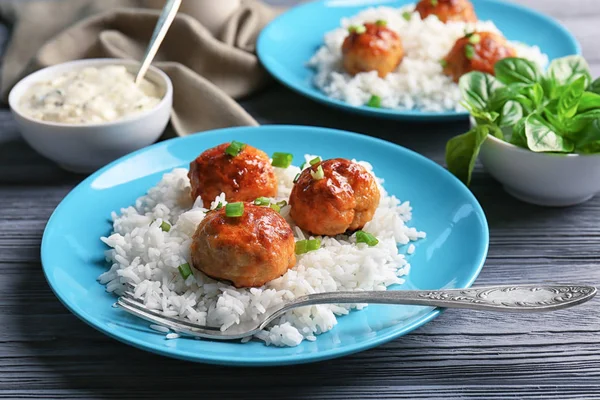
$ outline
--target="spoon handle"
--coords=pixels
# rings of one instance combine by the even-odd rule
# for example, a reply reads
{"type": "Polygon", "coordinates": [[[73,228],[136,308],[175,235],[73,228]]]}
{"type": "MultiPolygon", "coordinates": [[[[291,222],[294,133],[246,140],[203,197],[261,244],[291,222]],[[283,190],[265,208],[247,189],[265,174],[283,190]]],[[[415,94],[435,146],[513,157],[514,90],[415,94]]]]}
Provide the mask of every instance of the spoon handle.
{"type": "Polygon", "coordinates": [[[182,0],[167,0],[167,1],[160,15],[154,30],[149,44],[140,67],[135,78],[135,83],[138,84],[142,81],[164,38],[171,24],[172,23],[179,8],[182,0]]]}
{"type": "Polygon", "coordinates": [[[477,287],[466,289],[432,290],[405,290],[338,292],[313,294],[301,297],[286,305],[286,309],[294,308],[305,305],[347,303],[395,304],[414,305],[494,311],[521,312],[532,312],[551,311],[566,308],[583,303],[593,298],[597,290],[592,286],[549,284],[547,285],[518,285],[477,287]]]}

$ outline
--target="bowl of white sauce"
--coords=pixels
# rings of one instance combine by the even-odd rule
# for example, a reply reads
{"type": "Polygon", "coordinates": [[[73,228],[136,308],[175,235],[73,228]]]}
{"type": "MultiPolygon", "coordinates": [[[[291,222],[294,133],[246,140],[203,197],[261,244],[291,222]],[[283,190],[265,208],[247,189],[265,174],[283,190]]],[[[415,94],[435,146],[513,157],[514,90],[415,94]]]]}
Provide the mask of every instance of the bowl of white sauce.
{"type": "Polygon", "coordinates": [[[124,155],[154,143],[160,136],[169,122],[173,95],[172,83],[166,74],[157,68],[150,66],[143,82],[138,85],[134,84],[134,76],[139,65],[138,61],[118,59],[84,59],[56,65],[35,72],[18,82],[9,94],[9,105],[24,139],[38,152],[68,170],[81,173],[89,173],[124,155]]]}

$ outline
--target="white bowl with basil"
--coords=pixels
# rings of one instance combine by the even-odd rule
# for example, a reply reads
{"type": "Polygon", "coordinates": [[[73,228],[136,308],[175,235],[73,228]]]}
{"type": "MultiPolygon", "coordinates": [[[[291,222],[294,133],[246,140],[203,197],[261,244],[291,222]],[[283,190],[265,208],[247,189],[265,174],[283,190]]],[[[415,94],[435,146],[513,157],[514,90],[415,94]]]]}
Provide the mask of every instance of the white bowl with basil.
{"type": "Polygon", "coordinates": [[[566,206],[578,204],[588,200],[600,192],[600,78],[593,82],[586,62],[581,56],[569,56],[553,61],[545,72],[539,70],[534,64],[522,59],[510,58],[499,61],[495,66],[495,76],[476,72],[469,73],[461,78],[460,86],[464,102],[471,115],[472,129],[468,132],[453,138],[447,143],[446,160],[449,170],[468,185],[475,162],[478,156],[487,171],[504,186],[507,192],[523,201],[543,206],[566,206]]]}
{"type": "Polygon", "coordinates": [[[172,105],[172,84],[168,76],[157,68],[151,66],[143,81],[136,85],[133,80],[139,64],[136,60],[107,59],[87,59],[68,62],[49,67],[33,73],[16,84],[9,94],[9,104],[23,138],[39,153],[54,161],[67,170],[86,173],[91,172],[124,155],[153,143],[159,138],[169,121],[172,105]]]}

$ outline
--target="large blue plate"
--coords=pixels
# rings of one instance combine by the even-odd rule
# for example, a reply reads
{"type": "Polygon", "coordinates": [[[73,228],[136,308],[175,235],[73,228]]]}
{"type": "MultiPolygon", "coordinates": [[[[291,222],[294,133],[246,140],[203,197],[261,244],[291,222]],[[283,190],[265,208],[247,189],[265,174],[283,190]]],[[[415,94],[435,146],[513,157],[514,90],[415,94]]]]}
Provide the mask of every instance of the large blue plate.
{"type": "MultiPolygon", "coordinates": [[[[313,85],[314,70],[306,66],[307,62],[323,43],[323,37],[325,33],[339,27],[341,18],[355,15],[363,9],[374,6],[400,7],[415,2],[414,0],[322,0],[309,3],[293,8],[272,21],[260,34],[257,45],[258,56],[265,68],[278,80],[285,85],[303,95],[324,104],[352,112],[386,118],[413,120],[447,120],[468,117],[467,112],[425,112],[418,110],[401,110],[381,109],[362,106],[352,106],[342,101],[329,98],[313,85]]],[[[514,40],[537,46],[552,59],[573,54],[581,54],[581,49],[577,41],[569,31],[556,20],[528,8],[501,0],[472,0],[479,19],[493,21],[509,40],[514,40]]]]}
{"type": "Polygon", "coordinates": [[[293,152],[296,161],[306,153],[319,154],[325,158],[338,157],[354,158],[371,161],[377,175],[384,178],[387,190],[402,200],[410,200],[414,210],[412,224],[427,232],[427,238],[417,243],[416,253],[410,257],[412,268],[407,281],[400,289],[414,288],[429,289],[469,287],[482,269],[488,246],[488,231],[486,219],[480,205],[466,187],[440,166],[416,153],[390,143],[358,134],[320,128],[287,126],[266,126],[223,129],[162,142],[123,157],[88,177],[63,200],[50,218],[43,236],[41,254],[43,267],[47,280],[57,296],[76,316],[106,334],[131,345],[163,355],[200,362],[235,365],[275,365],[312,362],[345,355],[375,346],[405,334],[438,316],[441,310],[414,306],[371,306],[339,319],[339,324],[331,331],[318,337],[317,342],[306,342],[295,348],[274,348],[255,341],[250,343],[201,341],[189,339],[165,340],[164,336],[149,329],[147,324],[112,306],[115,300],[95,278],[107,268],[103,255],[105,247],[98,238],[111,232],[110,212],[131,204],[159,181],[163,173],[177,167],[185,166],[201,152],[225,141],[240,140],[262,149],[269,154],[275,151],[293,152]]]}

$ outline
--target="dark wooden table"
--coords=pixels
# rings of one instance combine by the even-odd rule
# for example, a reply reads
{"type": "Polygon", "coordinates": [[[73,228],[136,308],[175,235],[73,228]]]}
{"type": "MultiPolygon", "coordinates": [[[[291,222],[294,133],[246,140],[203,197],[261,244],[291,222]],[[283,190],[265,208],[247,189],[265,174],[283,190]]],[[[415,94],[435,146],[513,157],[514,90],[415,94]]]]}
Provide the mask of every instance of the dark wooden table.
{"type": "MultiPolygon", "coordinates": [[[[344,358],[315,364],[277,368],[224,368],[173,360],[140,351],[102,335],[73,316],[57,301],[43,277],[39,253],[40,241],[48,217],[59,202],[84,177],[67,173],[37,155],[21,140],[8,111],[1,110],[0,117],[0,398],[126,398],[147,399],[193,397],[201,399],[277,399],[287,397],[310,399],[393,399],[456,398],[484,399],[507,398],[550,399],[600,399],[600,298],[570,310],[538,315],[506,315],[449,310],[439,318],[408,335],[380,347],[344,358]]],[[[472,189],[487,213],[491,234],[489,257],[477,285],[552,281],[599,283],[600,277],[600,197],[573,208],[553,209],[530,206],[510,198],[495,181],[478,168],[472,189]]],[[[276,85],[242,103],[261,123],[318,125],[355,131],[381,137],[414,150],[442,164],[446,139],[466,129],[466,123],[431,125],[410,124],[357,117],[318,105],[276,85]]],[[[523,0],[519,1],[559,18],[579,39],[596,77],[600,74],[600,0],[523,0]]]]}

